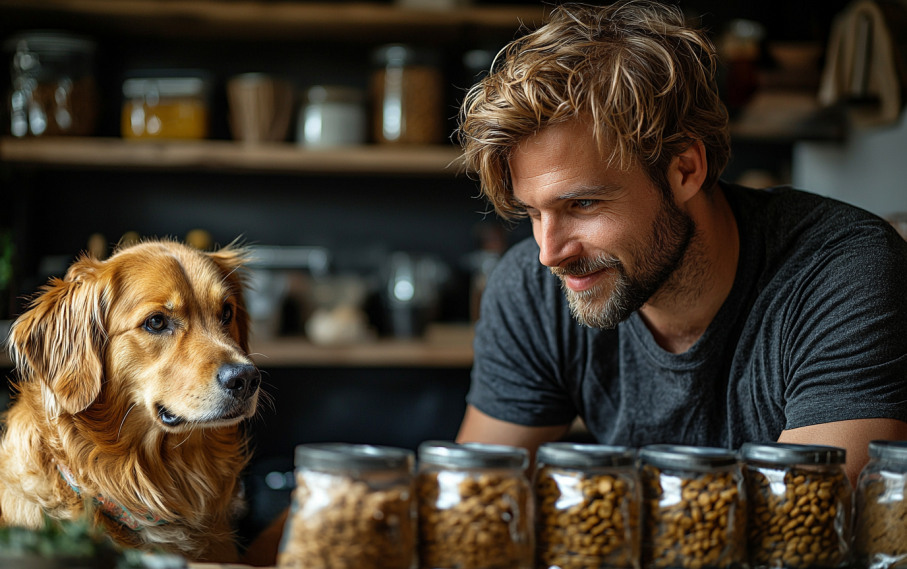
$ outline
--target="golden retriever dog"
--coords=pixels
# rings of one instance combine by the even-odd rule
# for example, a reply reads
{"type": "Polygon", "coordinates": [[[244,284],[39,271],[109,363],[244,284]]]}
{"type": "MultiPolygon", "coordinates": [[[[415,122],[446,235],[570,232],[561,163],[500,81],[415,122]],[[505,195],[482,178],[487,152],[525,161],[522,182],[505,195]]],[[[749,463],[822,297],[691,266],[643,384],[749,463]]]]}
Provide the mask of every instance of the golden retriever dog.
{"type": "Polygon", "coordinates": [[[260,374],[248,355],[248,317],[244,309],[240,269],[246,257],[244,249],[232,246],[208,254],[166,239],[124,247],[105,262],[84,256],[72,265],[63,280],[51,279],[13,326],[8,343],[19,377],[15,401],[0,423],[0,524],[41,528],[44,514],[57,519],[76,519],[88,509],[115,542],[124,547],[178,553],[192,560],[226,562],[238,559],[230,520],[240,507],[239,476],[249,457],[241,421],[254,415],[259,397],[260,374]]]}

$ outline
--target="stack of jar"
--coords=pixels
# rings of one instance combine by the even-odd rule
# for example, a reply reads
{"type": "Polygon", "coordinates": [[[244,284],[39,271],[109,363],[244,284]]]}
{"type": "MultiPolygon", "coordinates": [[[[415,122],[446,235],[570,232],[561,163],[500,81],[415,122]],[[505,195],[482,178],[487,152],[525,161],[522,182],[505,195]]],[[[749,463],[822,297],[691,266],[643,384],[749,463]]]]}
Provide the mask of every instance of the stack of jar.
{"type": "Polygon", "coordinates": [[[856,519],[852,539],[853,495],[844,471],[845,451],[835,447],[773,443],[743,445],[738,455],[727,449],[657,445],[634,448],[553,443],[540,446],[534,486],[527,480],[528,452],[515,447],[430,441],[419,446],[419,472],[414,472],[414,454],[407,450],[359,445],[303,445],[297,448],[297,487],[279,558],[281,567],[340,567],[407,569],[415,567],[458,569],[547,567],[564,569],[609,567],[622,569],[705,568],[799,569],[844,567],[854,559],[859,566],[883,569],[907,564],[907,442],[873,441],[869,447],[870,460],[859,477],[856,496],[856,519]]]}

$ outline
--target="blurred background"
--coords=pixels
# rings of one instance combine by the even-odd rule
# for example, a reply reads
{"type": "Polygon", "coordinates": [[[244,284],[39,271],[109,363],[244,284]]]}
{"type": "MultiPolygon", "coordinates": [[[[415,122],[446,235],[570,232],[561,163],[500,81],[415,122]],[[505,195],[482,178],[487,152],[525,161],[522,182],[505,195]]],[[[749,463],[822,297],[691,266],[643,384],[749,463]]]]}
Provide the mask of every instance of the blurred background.
{"type": "MultiPolygon", "coordinates": [[[[472,329],[487,274],[507,247],[531,234],[526,223],[502,224],[478,196],[478,185],[462,173],[451,135],[462,96],[488,69],[496,52],[509,41],[540,24],[550,4],[529,1],[399,0],[392,2],[279,2],[232,0],[0,0],[0,39],[3,57],[0,156],[0,337],[23,308],[25,299],[51,276],[60,276],[82,250],[104,259],[118,243],[167,235],[206,250],[240,239],[256,249],[247,304],[253,319],[253,350],[273,400],[250,426],[256,454],[244,481],[252,506],[243,522],[242,537],[249,538],[289,502],[293,447],[302,442],[345,441],[415,448],[423,439],[453,439],[464,409],[472,356],[472,329]]],[[[789,184],[858,204],[907,229],[907,130],[902,111],[906,71],[907,11],[903,2],[820,0],[681,0],[678,4],[692,24],[708,29],[722,57],[719,85],[732,118],[733,157],[723,179],[754,187],[789,184]]],[[[2,354],[0,372],[12,379],[11,360],[2,354]]]]}

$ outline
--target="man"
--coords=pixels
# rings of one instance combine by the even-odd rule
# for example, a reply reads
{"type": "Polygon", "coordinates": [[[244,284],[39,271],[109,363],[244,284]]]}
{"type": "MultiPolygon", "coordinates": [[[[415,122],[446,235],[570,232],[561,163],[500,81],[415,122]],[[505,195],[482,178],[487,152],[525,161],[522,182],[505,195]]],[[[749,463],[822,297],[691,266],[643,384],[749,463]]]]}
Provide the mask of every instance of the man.
{"type": "Polygon", "coordinates": [[[529,216],[535,238],[515,245],[503,258],[485,290],[477,332],[472,386],[458,440],[519,445],[534,451],[541,443],[561,438],[578,414],[599,442],[640,446],[652,443],[675,443],[736,448],[749,440],[836,445],[848,450],[847,472],[853,481],[866,461],[869,440],[907,438],[907,246],[885,222],[856,208],[787,187],[757,192],[717,181],[730,156],[726,112],[715,90],[715,50],[704,34],[686,27],[678,9],[649,2],[624,2],[602,8],[567,4],[554,10],[547,25],[506,47],[492,73],[469,92],[461,111],[460,135],[469,168],[479,174],[483,193],[502,217],[529,216]]]}

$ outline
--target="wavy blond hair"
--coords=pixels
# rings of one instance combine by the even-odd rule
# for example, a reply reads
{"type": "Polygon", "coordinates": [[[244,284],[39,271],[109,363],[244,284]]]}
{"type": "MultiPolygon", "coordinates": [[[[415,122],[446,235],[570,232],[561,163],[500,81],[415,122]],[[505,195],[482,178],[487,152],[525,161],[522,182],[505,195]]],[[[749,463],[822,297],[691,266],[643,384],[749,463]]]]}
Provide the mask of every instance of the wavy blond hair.
{"type": "Polygon", "coordinates": [[[542,28],[510,43],[498,54],[490,75],[470,89],[460,109],[459,139],[464,151],[467,170],[479,176],[482,191],[503,218],[522,216],[521,208],[513,201],[508,159],[519,143],[547,126],[585,117],[592,122],[595,139],[603,153],[610,147],[609,162],[626,170],[638,160],[649,177],[664,192],[670,191],[665,174],[671,159],[697,140],[704,144],[709,169],[702,188],[712,190],[730,157],[727,111],[718,95],[715,79],[717,59],[714,46],[703,32],[686,26],[680,9],[647,0],[630,0],[603,7],[569,3],[555,8],[542,28]]]}

